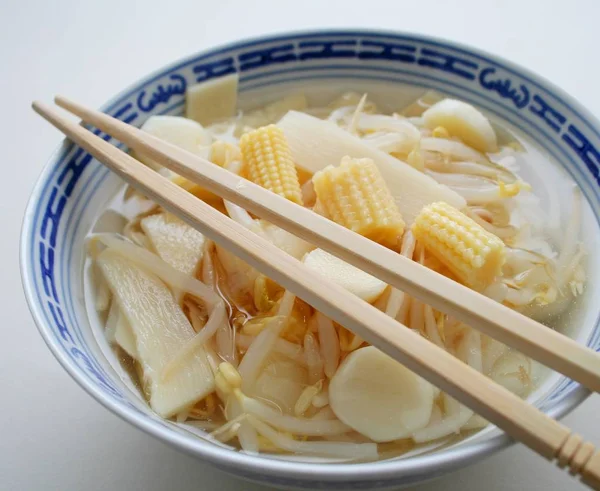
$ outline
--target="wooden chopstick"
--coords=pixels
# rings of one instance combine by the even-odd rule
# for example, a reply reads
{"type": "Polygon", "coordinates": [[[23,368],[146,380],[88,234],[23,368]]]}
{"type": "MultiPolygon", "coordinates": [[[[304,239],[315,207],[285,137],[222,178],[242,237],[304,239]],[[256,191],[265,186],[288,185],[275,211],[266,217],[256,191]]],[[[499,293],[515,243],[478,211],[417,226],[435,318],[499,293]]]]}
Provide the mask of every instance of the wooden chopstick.
{"type": "Polygon", "coordinates": [[[600,489],[600,454],[591,443],[584,443],[581,437],[443,350],[367,303],[359,300],[340,286],[307,269],[302,263],[182,189],[170,181],[79,125],[65,118],[52,108],[38,102],[33,102],[34,110],[138,190],[213,240],[313,306],[437,386],[549,460],[556,459],[560,468],[568,465],[573,475],[580,475],[586,484],[600,489]]]}
{"type": "Polygon", "coordinates": [[[133,149],[148,156],[171,170],[261,217],[344,260],[437,309],[453,316],[467,324],[579,382],[593,391],[600,392],[600,354],[545,326],[433,271],[304,208],[201,158],[156,138],[128,124],[59,96],[55,100],[58,105],[119,140],[133,149]]]}

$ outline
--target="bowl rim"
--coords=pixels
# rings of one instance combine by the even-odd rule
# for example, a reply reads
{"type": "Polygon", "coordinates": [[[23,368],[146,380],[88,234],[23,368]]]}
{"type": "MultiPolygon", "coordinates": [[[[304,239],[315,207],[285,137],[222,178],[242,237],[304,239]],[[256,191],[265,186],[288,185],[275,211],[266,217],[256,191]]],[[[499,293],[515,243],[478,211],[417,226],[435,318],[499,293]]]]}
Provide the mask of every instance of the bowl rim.
{"type": "MultiPolygon", "coordinates": [[[[42,338],[57,360],[75,381],[90,395],[103,406],[119,417],[148,434],[190,455],[201,458],[223,470],[234,468],[238,475],[256,479],[257,474],[266,474],[286,480],[336,482],[393,481],[412,476],[439,475],[473,463],[516,442],[503,432],[479,442],[444,453],[435,452],[406,459],[387,460],[363,463],[345,463],[319,464],[279,459],[260,454],[252,455],[220,447],[200,439],[192,440],[114,400],[90,381],[59,347],[51,334],[33,294],[34,289],[30,280],[35,266],[29,262],[27,245],[31,236],[36,205],[58,157],[69,145],[65,137],[51,154],[35,183],[25,209],[20,235],[19,256],[22,285],[30,312],[42,338]]],[[[101,106],[100,110],[104,111],[136,88],[184,65],[201,56],[208,56],[237,49],[250,44],[275,42],[283,39],[337,35],[367,35],[413,38],[417,41],[431,42],[496,62],[518,74],[524,75],[560,97],[569,108],[573,108],[599,132],[600,122],[583,104],[548,79],[502,57],[459,42],[409,31],[401,31],[366,28],[316,28],[276,32],[248,37],[197,51],[158,68],[147,75],[131,83],[101,106]]],[[[566,398],[551,408],[546,414],[557,419],[562,418],[583,402],[592,393],[580,385],[566,398]]]]}

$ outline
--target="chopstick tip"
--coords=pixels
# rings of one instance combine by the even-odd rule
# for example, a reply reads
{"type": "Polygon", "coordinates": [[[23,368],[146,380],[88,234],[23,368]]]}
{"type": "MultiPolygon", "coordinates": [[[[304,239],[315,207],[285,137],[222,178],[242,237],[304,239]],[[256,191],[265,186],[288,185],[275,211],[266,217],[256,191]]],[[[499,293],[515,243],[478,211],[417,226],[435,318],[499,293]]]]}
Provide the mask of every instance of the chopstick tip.
{"type": "Polygon", "coordinates": [[[63,108],[67,101],[67,100],[64,96],[58,95],[57,94],[54,98],[54,103],[63,108]]]}
{"type": "Polygon", "coordinates": [[[72,100],[65,96],[61,95],[57,95],[53,98],[56,105],[74,114],[78,115],[80,114],[76,111],[81,107],[72,100]]]}
{"type": "Polygon", "coordinates": [[[41,114],[43,113],[45,104],[38,100],[34,100],[31,104],[32,109],[39,114],[41,114]]]}

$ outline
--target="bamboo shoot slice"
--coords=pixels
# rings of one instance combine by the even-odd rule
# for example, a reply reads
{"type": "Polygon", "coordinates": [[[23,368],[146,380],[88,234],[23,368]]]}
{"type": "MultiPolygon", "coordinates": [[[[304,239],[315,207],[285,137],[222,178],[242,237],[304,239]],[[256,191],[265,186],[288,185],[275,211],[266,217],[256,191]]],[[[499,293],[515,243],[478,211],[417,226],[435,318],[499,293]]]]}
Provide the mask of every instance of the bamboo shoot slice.
{"type": "MultiPolygon", "coordinates": [[[[151,117],[142,125],[141,129],[145,132],[196,155],[207,156],[208,148],[212,141],[212,137],[201,125],[194,121],[182,117],[174,116],[157,115],[151,117]]],[[[158,163],[143,154],[137,152],[133,152],[134,157],[146,165],[167,175],[175,175],[170,171],[164,168],[158,163]]]]}
{"type": "Polygon", "coordinates": [[[238,74],[232,74],[190,86],[186,92],[186,106],[185,113],[186,117],[206,126],[222,119],[234,117],[237,104],[238,78],[238,74]]]}
{"type": "Polygon", "coordinates": [[[381,295],[388,285],[380,280],[332,255],[321,249],[316,249],[304,256],[303,261],[308,268],[321,274],[367,302],[373,302],[381,295]]]}
{"type": "Polygon", "coordinates": [[[340,420],[360,433],[376,442],[386,442],[408,437],[428,424],[433,409],[434,399],[434,389],[432,385],[373,346],[357,349],[348,355],[331,380],[329,388],[329,398],[331,408],[340,420]]]}
{"type": "Polygon", "coordinates": [[[194,275],[203,256],[205,237],[199,232],[171,214],[163,213],[149,216],[141,220],[141,226],[147,236],[160,257],[170,265],[185,274],[194,275]]]}
{"type": "Polygon", "coordinates": [[[133,331],[138,357],[150,395],[150,405],[160,416],[168,418],[188,407],[209,394],[214,390],[214,380],[204,348],[200,348],[180,366],[174,369],[171,376],[163,381],[160,376],[169,362],[194,336],[195,332],[167,286],[155,276],[134,265],[116,252],[107,249],[98,258],[98,263],[105,276],[114,296],[133,331]]]}
{"type": "Polygon", "coordinates": [[[138,355],[136,345],[136,341],[131,326],[123,313],[119,311],[117,315],[118,315],[115,332],[115,342],[131,357],[136,360],[138,359],[138,355]]]}
{"type": "Polygon", "coordinates": [[[254,223],[257,225],[253,230],[277,247],[295,258],[300,260],[305,254],[314,249],[313,245],[303,240],[283,229],[263,220],[258,220],[254,223]]]}
{"type": "Polygon", "coordinates": [[[135,359],[137,359],[137,350],[135,344],[135,339],[130,325],[121,311],[117,301],[112,301],[105,328],[105,335],[109,343],[118,345],[130,356],[135,359]]]}
{"type": "Polygon", "coordinates": [[[266,105],[263,108],[251,111],[243,116],[240,121],[240,126],[245,127],[257,128],[261,126],[265,126],[276,122],[284,116],[287,112],[292,110],[297,111],[303,111],[308,107],[306,96],[300,92],[291,94],[281,99],[266,105]]]}
{"type": "Polygon", "coordinates": [[[329,165],[338,166],[344,156],[355,158],[370,158],[375,162],[398,205],[407,226],[410,226],[423,207],[437,201],[443,201],[458,209],[463,209],[467,205],[463,198],[446,186],[439,184],[433,179],[401,161],[372,146],[330,122],[320,120],[312,116],[291,110],[278,124],[285,134],[296,164],[313,174],[329,165]]]}

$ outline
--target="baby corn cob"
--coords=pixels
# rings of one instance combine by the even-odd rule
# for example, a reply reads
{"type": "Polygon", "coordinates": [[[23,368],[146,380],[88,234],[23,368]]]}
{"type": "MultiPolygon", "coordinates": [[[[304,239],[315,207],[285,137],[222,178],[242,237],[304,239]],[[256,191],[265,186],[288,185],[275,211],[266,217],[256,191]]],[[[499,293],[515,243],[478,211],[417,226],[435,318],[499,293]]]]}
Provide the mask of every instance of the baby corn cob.
{"type": "Polygon", "coordinates": [[[390,248],[397,248],[404,231],[405,225],[399,210],[377,167],[371,159],[353,159],[349,157],[344,157],[339,167],[329,166],[313,175],[313,182],[319,205],[326,216],[337,223],[359,234],[390,248]]]}
{"type": "Polygon", "coordinates": [[[302,195],[297,173],[288,145],[282,130],[273,124],[257,129],[243,135],[240,141],[240,146],[244,167],[244,172],[251,181],[298,204],[302,204],[302,195]]]}
{"type": "Polygon", "coordinates": [[[438,202],[425,207],[416,218],[412,227],[415,237],[424,247],[453,273],[458,279],[466,285],[477,290],[481,290],[491,283],[500,272],[505,258],[505,246],[501,239],[487,231],[470,218],[446,203],[438,202]]]}

